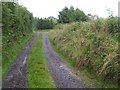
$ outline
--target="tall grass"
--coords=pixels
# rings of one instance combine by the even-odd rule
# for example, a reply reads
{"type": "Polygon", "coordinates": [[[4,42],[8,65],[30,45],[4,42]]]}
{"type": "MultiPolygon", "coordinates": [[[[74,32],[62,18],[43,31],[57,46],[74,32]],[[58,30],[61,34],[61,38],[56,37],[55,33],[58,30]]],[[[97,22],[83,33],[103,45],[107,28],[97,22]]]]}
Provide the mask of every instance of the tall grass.
{"type": "Polygon", "coordinates": [[[79,70],[82,69],[86,69],[90,74],[94,74],[95,75],[102,80],[106,82],[113,82],[110,84],[116,84],[117,86],[118,74],[118,43],[117,38],[118,32],[117,18],[113,17],[106,19],[100,19],[93,21],[88,22],[74,23],[63,25],[62,27],[50,32],[49,35],[51,42],[55,47],[57,49],[66,57],[75,62],[76,63],[72,65],[79,70]]]}

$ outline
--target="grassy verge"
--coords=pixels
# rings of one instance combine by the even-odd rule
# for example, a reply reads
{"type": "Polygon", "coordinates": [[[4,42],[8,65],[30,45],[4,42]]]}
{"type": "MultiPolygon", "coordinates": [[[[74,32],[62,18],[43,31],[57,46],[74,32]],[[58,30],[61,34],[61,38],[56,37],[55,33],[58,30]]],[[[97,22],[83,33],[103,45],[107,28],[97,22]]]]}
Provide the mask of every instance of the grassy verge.
{"type": "Polygon", "coordinates": [[[27,42],[33,34],[33,32],[31,35],[24,37],[21,39],[20,43],[16,43],[11,46],[6,48],[4,52],[3,50],[4,54],[2,54],[2,74],[3,76],[11,64],[15,59],[23,47],[27,42]]]}
{"type": "Polygon", "coordinates": [[[49,33],[48,32],[49,39],[51,43],[52,47],[58,54],[66,65],[71,69],[71,71],[82,79],[82,81],[84,81],[86,87],[91,88],[115,88],[118,86],[111,84],[113,83],[110,83],[106,82],[99,78],[93,73],[90,73],[89,70],[85,69],[87,68],[82,68],[78,70],[78,69],[75,68],[75,61],[71,58],[72,59],[67,58],[65,54],[63,54],[63,52],[58,49],[59,48],[55,46],[52,42],[53,42],[50,37],[49,33]]]}
{"type": "Polygon", "coordinates": [[[42,35],[40,34],[34,44],[29,55],[27,62],[27,66],[28,74],[27,72],[28,83],[28,87],[31,88],[55,88],[55,85],[49,73],[48,69],[46,65],[45,58],[43,53],[42,42],[42,35]]]}

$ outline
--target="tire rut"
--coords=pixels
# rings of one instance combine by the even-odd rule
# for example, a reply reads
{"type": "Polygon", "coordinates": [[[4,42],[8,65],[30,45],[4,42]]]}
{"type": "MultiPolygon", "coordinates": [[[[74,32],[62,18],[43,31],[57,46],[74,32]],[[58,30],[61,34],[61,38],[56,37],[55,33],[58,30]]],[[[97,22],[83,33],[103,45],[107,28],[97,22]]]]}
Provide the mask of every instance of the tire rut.
{"type": "Polygon", "coordinates": [[[53,77],[55,84],[56,82],[56,87],[59,88],[85,88],[85,86],[81,80],[81,79],[76,76],[76,75],[72,73],[68,67],[63,63],[61,59],[57,54],[51,47],[47,34],[44,32],[42,34],[42,40],[44,52],[46,58],[46,62],[48,66],[48,68],[52,76],[52,79],[53,77]]]}
{"type": "Polygon", "coordinates": [[[23,48],[20,53],[19,53],[17,57],[11,65],[10,64],[9,70],[8,70],[3,78],[2,88],[27,88],[27,84],[26,73],[26,61],[29,54],[31,48],[38,35],[41,33],[37,32],[36,34],[32,36],[32,37],[23,48]]]}

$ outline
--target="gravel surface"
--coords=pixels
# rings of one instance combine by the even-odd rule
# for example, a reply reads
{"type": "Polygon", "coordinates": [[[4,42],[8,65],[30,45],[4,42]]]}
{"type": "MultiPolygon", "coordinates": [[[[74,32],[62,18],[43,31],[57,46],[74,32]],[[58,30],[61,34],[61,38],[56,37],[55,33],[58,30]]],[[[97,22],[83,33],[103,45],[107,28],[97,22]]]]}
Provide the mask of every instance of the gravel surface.
{"type": "Polygon", "coordinates": [[[39,32],[37,32],[27,43],[23,48],[13,63],[9,68],[9,69],[3,78],[2,88],[26,88],[27,86],[26,71],[26,63],[27,57],[34,42],[39,34],[39,32]]]}
{"type": "Polygon", "coordinates": [[[46,59],[46,60],[48,67],[53,79],[54,79],[54,81],[56,84],[57,88],[85,88],[84,84],[83,83],[80,78],[79,78],[74,74],[72,73],[68,67],[64,64],[60,58],[56,53],[51,47],[50,42],[49,42],[47,34],[44,32],[42,36],[42,40],[44,52],[46,59]]]}

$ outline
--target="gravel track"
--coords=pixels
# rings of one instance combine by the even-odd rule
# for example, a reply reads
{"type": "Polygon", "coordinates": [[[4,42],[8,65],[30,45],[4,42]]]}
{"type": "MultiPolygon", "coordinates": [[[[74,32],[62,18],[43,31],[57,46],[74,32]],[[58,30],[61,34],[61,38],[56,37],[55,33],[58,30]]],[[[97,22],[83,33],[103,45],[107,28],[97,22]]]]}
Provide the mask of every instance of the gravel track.
{"type": "Polygon", "coordinates": [[[39,32],[36,33],[36,34],[32,36],[32,37],[23,48],[13,63],[9,68],[9,69],[3,78],[2,88],[26,88],[27,86],[26,71],[26,63],[27,57],[34,42],[39,34],[39,32]]]}
{"type": "Polygon", "coordinates": [[[48,67],[53,79],[54,79],[54,81],[56,84],[57,88],[85,88],[84,84],[83,83],[80,78],[79,78],[74,74],[72,73],[68,67],[64,64],[60,58],[56,53],[51,47],[47,34],[44,32],[42,35],[42,40],[44,52],[46,58],[46,62],[48,66],[48,67]]]}
{"type": "MultiPolygon", "coordinates": [[[[84,84],[83,83],[80,78],[79,78],[74,74],[72,73],[68,67],[64,64],[60,58],[56,53],[51,47],[47,34],[43,32],[42,36],[42,40],[44,52],[46,58],[46,62],[48,66],[50,72],[52,76],[52,78],[53,78],[57,88],[85,88],[84,84]]],[[[9,69],[3,78],[2,88],[27,88],[27,84],[26,71],[26,63],[27,57],[34,42],[39,34],[39,32],[37,32],[27,43],[23,48],[13,63],[9,68],[9,69]]]]}

